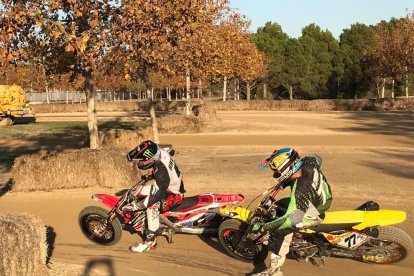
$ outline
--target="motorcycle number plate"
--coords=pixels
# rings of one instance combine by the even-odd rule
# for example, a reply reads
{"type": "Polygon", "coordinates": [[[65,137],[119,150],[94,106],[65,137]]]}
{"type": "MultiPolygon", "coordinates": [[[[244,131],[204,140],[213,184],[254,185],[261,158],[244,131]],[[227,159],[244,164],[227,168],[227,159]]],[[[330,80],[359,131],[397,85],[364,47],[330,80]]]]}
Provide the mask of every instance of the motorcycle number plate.
{"type": "Polygon", "coordinates": [[[338,245],[347,248],[352,248],[357,247],[366,242],[369,238],[367,235],[359,233],[353,232],[351,232],[344,235],[342,235],[340,241],[336,244],[338,245]]]}
{"type": "Polygon", "coordinates": [[[269,196],[268,198],[261,203],[261,206],[267,210],[269,210],[272,206],[275,201],[275,199],[273,199],[273,198],[269,196]]]}

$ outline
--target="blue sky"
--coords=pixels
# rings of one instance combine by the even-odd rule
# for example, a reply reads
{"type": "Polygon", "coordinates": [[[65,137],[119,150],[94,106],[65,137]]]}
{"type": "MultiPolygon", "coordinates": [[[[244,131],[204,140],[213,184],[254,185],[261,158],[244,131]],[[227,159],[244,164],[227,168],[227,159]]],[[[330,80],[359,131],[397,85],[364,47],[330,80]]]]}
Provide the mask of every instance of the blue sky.
{"type": "Polygon", "coordinates": [[[237,8],[239,13],[246,15],[251,21],[251,26],[250,30],[254,32],[268,21],[275,22],[281,25],[283,31],[292,37],[300,37],[302,28],[314,22],[324,30],[329,30],[337,39],[344,28],[348,28],[354,23],[363,23],[369,25],[373,25],[383,20],[389,21],[392,17],[400,18],[406,16],[406,9],[411,13],[414,9],[414,0],[230,0],[231,7],[237,8]]]}

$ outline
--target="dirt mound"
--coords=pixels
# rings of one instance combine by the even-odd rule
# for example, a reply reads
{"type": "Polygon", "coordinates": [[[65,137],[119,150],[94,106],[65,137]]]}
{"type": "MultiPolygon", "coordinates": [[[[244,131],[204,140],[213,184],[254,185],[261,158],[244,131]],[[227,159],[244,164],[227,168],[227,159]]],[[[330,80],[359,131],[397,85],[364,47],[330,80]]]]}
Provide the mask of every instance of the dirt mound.
{"type": "Polygon", "coordinates": [[[132,149],[143,141],[153,139],[152,129],[148,127],[149,128],[143,128],[135,130],[123,129],[104,129],[99,132],[99,136],[100,144],[102,148],[113,148],[132,149]]]}
{"type": "Polygon", "coordinates": [[[195,116],[189,115],[190,116],[182,115],[171,115],[167,116],[161,117],[157,120],[159,131],[165,133],[199,133],[204,130],[205,124],[201,119],[195,116]]]}
{"type": "Polygon", "coordinates": [[[61,152],[41,152],[34,154],[21,156],[16,159],[13,168],[13,182],[12,191],[48,191],[56,189],[67,189],[93,187],[106,187],[110,188],[119,187],[124,187],[138,180],[139,173],[132,164],[127,161],[125,157],[126,152],[121,150],[113,149],[103,149],[99,150],[83,149],[78,150],[68,150],[61,152]]]}

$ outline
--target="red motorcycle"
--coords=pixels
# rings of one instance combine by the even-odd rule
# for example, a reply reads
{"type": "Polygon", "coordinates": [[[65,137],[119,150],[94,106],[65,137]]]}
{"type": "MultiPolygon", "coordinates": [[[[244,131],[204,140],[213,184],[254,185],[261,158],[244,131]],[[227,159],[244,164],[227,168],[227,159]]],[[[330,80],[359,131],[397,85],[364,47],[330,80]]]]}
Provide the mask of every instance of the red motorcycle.
{"type": "MultiPolygon", "coordinates": [[[[140,196],[139,191],[149,181],[144,179],[126,191],[121,197],[105,194],[96,194],[92,196],[93,199],[102,203],[112,209],[108,210],[97,206],[89,206],[85,208],[80,212],[78,220],[81,230],[85,237],[91,241],[100,245],[115,245],[121,238],[123,229],[132,233],[138,233],[141,237],[146,227],[146,211],[127,212],[121,209],[134,200],[141,200],[146,196],[140,196]]],[[[172,241],[172,235],[176,233],[183,233],[200,235],[204,234],[209,235],[214,235],[218,233],[218,229],[220,225],[226,218],[221,215],[218,210],[224,206],[242,202],[244,198],[241,194],[200,194],[200,195],[184,198],[181,204],[167,212],[160,214],[160,235],[165,236],[170,244],[172,241]]]]}

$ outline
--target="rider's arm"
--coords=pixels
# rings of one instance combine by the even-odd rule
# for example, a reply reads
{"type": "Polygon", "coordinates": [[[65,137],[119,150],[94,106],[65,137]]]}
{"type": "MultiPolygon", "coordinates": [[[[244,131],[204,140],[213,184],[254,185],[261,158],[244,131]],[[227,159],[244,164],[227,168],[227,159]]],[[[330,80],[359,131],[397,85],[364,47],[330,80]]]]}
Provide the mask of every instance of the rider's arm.
{"type": "Polygon", "coordinates": [[[293,182],[289,206],[285,215],[271,222],[267,223],[263,226],[264,230],[269,231],[276,229],[283,229],[293,227],[304,221],[315,219],[329,208],[332,198],[329,186],[320,170],[314,169],[314,166],[302,166],[302,176],[293,182]]]}
{"type": "Polygon", "coordinates": [[[159,201],[164,197],[168,189],[170,181],[169,175],[166,167],[161,163],[154,171],[154,179],[158,187],[158,189],[154,194],[150,195],[149,196],[147,207],[150,206],[159,201]]]}
{"type": "Polygon", "coordinates": [[[296,180],[295,182],[292,186],[292,191],[291,193],[289,205],[287,210],[285,214],[282,216],[278,218],[263,225],[263,229],[266,231],[271,231],[277,229],[283,229],[291,227],[296,224],[292,224],[292,220],[293,216],[295,221],[299,219],[301,220],[303,217],[304,212],[298,212],[296,205],[295,190],[296,192],[296,180]]]}

